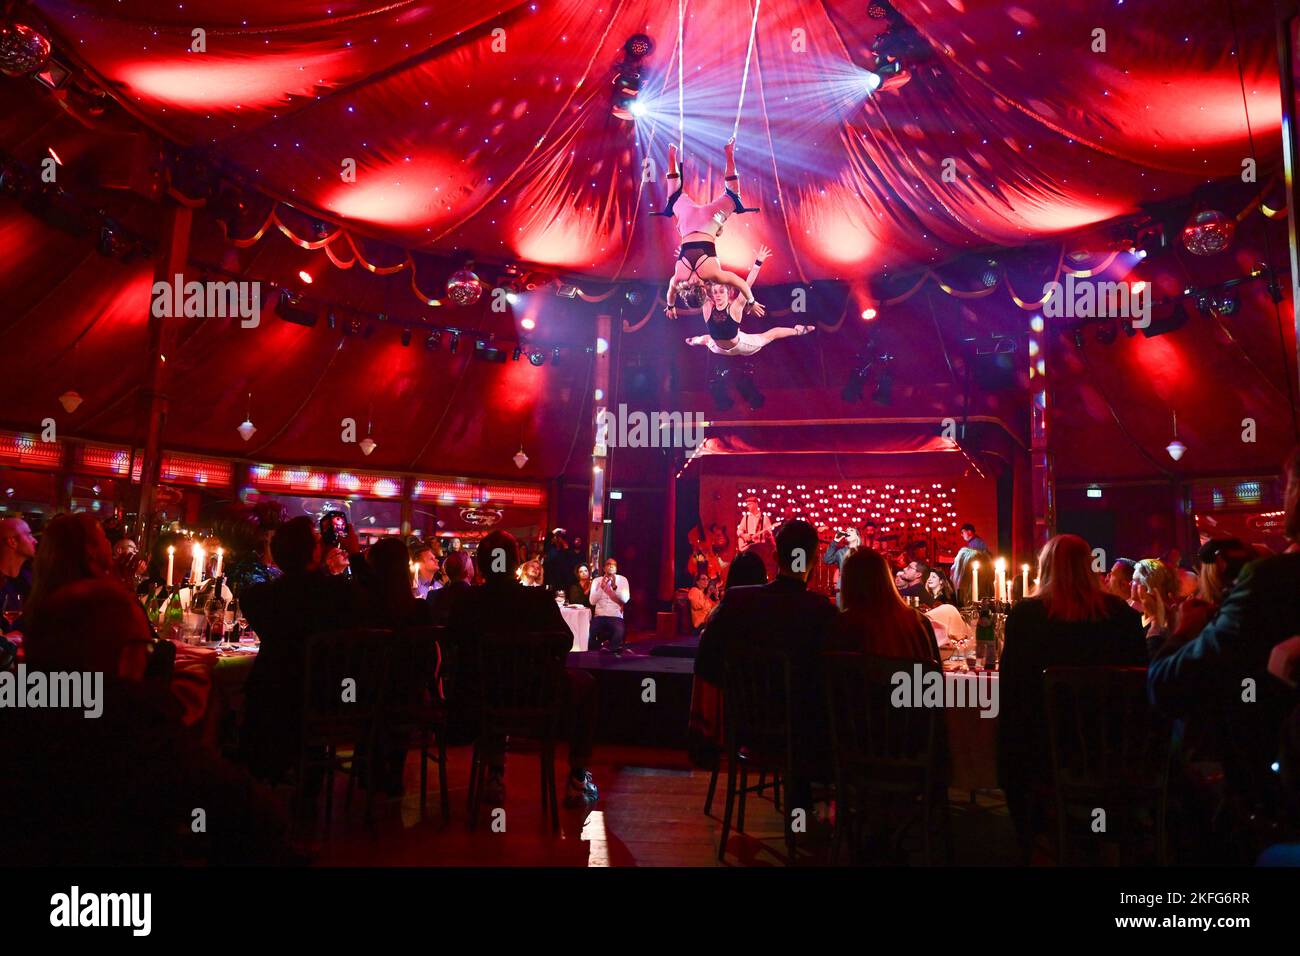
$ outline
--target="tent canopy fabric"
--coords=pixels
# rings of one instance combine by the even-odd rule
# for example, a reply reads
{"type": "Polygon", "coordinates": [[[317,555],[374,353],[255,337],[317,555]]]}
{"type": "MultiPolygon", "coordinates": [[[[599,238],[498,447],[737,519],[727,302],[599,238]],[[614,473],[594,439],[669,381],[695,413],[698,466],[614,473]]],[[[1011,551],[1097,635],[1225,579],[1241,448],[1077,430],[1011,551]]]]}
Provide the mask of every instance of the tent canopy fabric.
{"type": "MultiPolygon", "coordinates": [[[[215,202],[195,212],[190,270],[290,286],[300,270],[313,273],[314,329],[277,319],[267,299],[258,329],[215,318],[185,322],[169,366],[167,447],[285,463],[528,479],[589,476],[597,314],[611,315],[624,395],[639,364],[649,406],[714,413],[707,382],[723,361],[682,343],[699,321],[666,322],[657,302],[676,239],[670,223],[646,215],[662,203],[662,177],[643,184],[643,160],[659,162],[677,132],[677,5],[628,0],[338,2],[197,0],[166,8],[142,1],[35,0],[60,56],[94,76],[130,115],[106,111],[88,130],[29,78],[0,80],[0,148],[34,166],[52,147],[63,159],[59,183],[157,239],[158,208],[122,188],[148,159],[131,130],[145,128],[193,149],[246,186],[247,209],[220,225],[215,202]],[[446,290],[446,262],[473,253],[490,284],[509,261],[583,275],[580,298],[558,298],[550,285],[506,312],[425,304],[446,290]],[[625,39],[641,31],[656,40],[642,79],[648,114],[632,123],[611,115],[612,81],[625,39]],[[430,323],[495,337],[507,361],[481,361],[467,336],[457,354],[423,347],[430,323]],[[378,444],[370,457],[339,439],[346,417],[378,444]],[[517,343],[540,351],[541,365],[509,358],[517,343]],[[234,430],[250,412],[258,434],[246,444],[234,430]],[[205,52],[189,52],[197,25],[205,31],[205,52]],[[345,159],[356,160],[356,183],[339,176],[345,159]]],[[[776,250],[757,287],[773,315],[753,328],[797,322],[788,304],[804,285],[817,334],[770,344],[752,363],[767,404],[725,413],[735,419],[917,418],[993,419],[1024,444],[1028,440],[1027,310],[1007,293],[1031,299],[1082,229],[1166,200],[1213,201],[1235,217],[1279,167],[1280,109],[1271,5],[1255,0],[1202,9],[1172,0],[1091,9],[1039,0],[897,0],[896,9],[921,35],[907,86],[867,98],[860,84],[871,41],[883,27],[860,0],[763,0],[738,140],[744,197],[761,212],[730,219],[719,243],[724,263],[745,272],[760,243],[776,250]],[[895,284],[932,265],[940,277],[965,249],[1000,258],[1005,281],[954,295],[934,280],[869,323],[858,318],[870,280],[895,284]],[[879,370],[856,403],[840,394],[857,363],[886,352],[894,356],[891,406],[872,397],[879,370]],[[1252,143],[1261,164],[1258,184],[1239,182],[1252,143]],[[1030,244],[1044,254],[1016,273],[1016,249],[1030,244]],[[993,335],[1017,343],[1015,353],[988,354],[993,335]],[[1234,177],[1238,191],[1220,203],[1219,177],[1234,177]]],[[[1062,480],[1105,481],[1274,471],[1293,441],[1294,328],[1260,279],[1242,285],[1234,317],[1197,315],[1170,335],[1072,343],[1064,326],[1046,336],[1054,449],[1062,480]],[[1189,455],[1176,465],[1165,454],[1174,412],[1189,455]],[[1245,419],[1255,422],[1256,441],[1242,441],[1245,419]]],[[[52,414],[64,435],[142,444],[152,261],[119,262],[0,196],[0,336],[21,366],[0,378],[0,427],[32,432],[52,414]],[[57,397],[71,388],[85,398],[75,415],[62,413],[57,397]]],[[[722,189],[719,148],[735,120],[752,6],[688,0],[683,64],[687,188],[706,195],[722,189]]],[[[1240,220],[1232,249],[1197,258],[1178,246],[1115,274],[1152,281],[1161,299],[1270,265],[1285,271],[1286,224],[1255,209],[1240,220]]],[[[831,474],[848,455],[810,442],[831,474]]],[[[935,451],[936,468],[947,469],[963,456],[935,451]]]]}
{"type": "MultiPolygon", "coordinates": [[[[682,48],[678,49],[678,5],[660,0],[575,0],[420,2],[195,0],[170,7],[145,0],[35,0],[61,51],[83,64],[140,120],[277,198],[347,225],[350,231],[418,248],[530,263],[607,278],[663,277],[677,239],[669,223],[646,215],[663,203],[663,153],[677,137],[679,92],[685,112],[686,189],[705,198],[722,192],[721,154],[740,100],[752,5],[687,1],[682,48]],[[611,115],[611,94],[626,39],[640,32],[654,38],[656,48],[638,67],[645,115],[633,123],[611,115]],[[196,27],[203,29],[203,52],[194,52],[196,27]],[[356,182],[341,175],[351,161],[356,182]]],[[[1243,156],[1277,156],[1281,117],[1271,5],[1262,0],[1196,6],[1177,0],[1106,6],[1039,0],[899,0],[893,6],[920,35],[905,58],[913,79],[898,90],[865,95],[871,43],[889,22],[866,16],[864,0],[762,2],[738,135],[743,194],[761,213],[732,218],[718,246],[725,265],[744,269],[761,243],[777,251],[766,281],[832,279],[932,265],[970,247],[1015,246],[1136,211],[1144,204],[1188,193],[1207,179],[1241,174],[1243,156]]]]}

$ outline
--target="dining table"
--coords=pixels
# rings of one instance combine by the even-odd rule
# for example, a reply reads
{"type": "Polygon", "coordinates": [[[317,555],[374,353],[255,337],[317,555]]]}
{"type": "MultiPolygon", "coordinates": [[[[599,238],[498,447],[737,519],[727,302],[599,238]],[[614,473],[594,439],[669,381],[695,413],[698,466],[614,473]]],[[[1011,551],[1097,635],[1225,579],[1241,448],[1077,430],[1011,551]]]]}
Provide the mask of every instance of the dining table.
{"type": "Polygon", "coordinates": [[[196,644],[171,641],[177,649],[170,688],[173,696],[179,703],[185,725],[194,729],[202,741],[214,750],[219,749],[222,743],[222,728],[228,716],[242,711],[244,688],[257,656],[258,644],[196,644]]]}
{"type": "Polygon", "coordinates": [[[579,652],[588,650],[590,626],[592,615],[591,609],[585,606],[565,604],[560,607],[562,616],[573,635],[574,640],[570,652],[579,652]]]}

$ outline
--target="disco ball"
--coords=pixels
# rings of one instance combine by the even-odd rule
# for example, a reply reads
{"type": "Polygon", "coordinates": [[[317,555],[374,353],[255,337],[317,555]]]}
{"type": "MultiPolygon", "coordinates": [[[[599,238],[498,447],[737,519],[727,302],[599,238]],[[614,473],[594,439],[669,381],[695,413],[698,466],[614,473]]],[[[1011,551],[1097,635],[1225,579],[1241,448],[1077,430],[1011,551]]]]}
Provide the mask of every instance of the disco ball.
{"type": "Polygon", "coordinates": [[[889,9],[883,2],[871,2],[868,8],[868,14],[871,19],[886,19],[889,15],[889,9]]]}
{"type": "Polygon", "coordinates": [[[653,40],[645,34],[635,34],[627,40],[624,46],[625,54],[634,59],[640,59],[646,57],[652,52],[654,47],[653,40]]]}
{"type": "Polygon", "coordinates": [[[999,278],[998,269],[998,263],[994,260],[989,260],[984,270],[981,275],[981,282],[987,288],[991,288],[997,284],[999,278]]]}
{"type": "Polygon", "coordinates": [[[482,283],[476,274],[466,267],[449,276],[446,286],[449,299],[457,305],[462,306],[471,305],[479,300],[483,291],[482,283]]]}
{"type": "Polygon", "coordinates": [[[49,40],[37,30],[29,25],[11,20],[0,22],[0,71],[9,76],[18,76],[34,72],[44,66],[51,53],[51,46],[49,40]]]}
{"type": "Polygon", "coordinates": [[[639,305],[643,297],[642,291],[638,288],[633,288],[626,291],[625,296],[627,302],[632,305],[639,305]]]}
{"type": "Polygon", "coordinates": [[[1235,222],[1232,218],[1217,210],[1205,210],[1192,215],[1182,233],[1183,244],[1191,253],[1202,256],[1210,256],[1224,251],[1231,244],[1235,230],[1235,222]]]}

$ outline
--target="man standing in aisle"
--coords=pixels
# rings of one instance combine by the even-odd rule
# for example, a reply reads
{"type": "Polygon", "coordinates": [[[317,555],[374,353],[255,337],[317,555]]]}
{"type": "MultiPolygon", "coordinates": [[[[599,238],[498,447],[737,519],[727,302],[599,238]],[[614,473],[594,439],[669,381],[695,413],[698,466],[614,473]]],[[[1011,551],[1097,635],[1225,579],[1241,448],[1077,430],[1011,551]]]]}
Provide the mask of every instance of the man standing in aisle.
{"type": "Polygon", "coordinates": [[[624,652],[625,625],[623,609],[630,599],[630,591],[627,579],[617,573],[617,561],[611,557],[604,563],[604,574],[592,582],[588,597],[593,607],[593,618],[591,626],[591,642],[599,650],[609,650],[621,656],[624,652]]]}

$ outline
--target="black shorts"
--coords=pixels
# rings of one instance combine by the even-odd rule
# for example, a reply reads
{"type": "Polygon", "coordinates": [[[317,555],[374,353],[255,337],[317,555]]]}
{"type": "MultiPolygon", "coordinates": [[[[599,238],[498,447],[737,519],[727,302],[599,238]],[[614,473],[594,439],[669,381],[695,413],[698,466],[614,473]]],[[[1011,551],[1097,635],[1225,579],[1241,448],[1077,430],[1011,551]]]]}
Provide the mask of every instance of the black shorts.
{"type": "Polygon", "coordinates": [[[686,260],[689,264],[698,262],[700,257],[692,253],[702,253],[704,257],[717,257],[716,244],[711,241],[692,241],[683,243],[678,250],[678,258],[686,260]]]}

